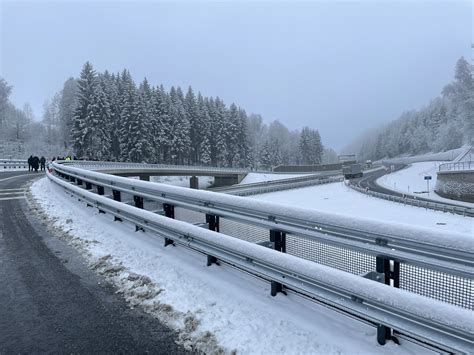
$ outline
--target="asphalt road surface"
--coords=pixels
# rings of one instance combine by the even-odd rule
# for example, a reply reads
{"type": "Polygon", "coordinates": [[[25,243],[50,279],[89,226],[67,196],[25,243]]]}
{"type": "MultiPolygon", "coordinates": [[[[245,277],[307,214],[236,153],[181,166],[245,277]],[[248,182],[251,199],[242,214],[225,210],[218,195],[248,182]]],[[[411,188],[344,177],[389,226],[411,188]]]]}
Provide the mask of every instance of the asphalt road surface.
{"type": "Polygon", "coordinates": [[[22,190],[27,182],[41,175],[27,172],[2,172],[0,176],[0,354],[23,353],[148,353],[175,354],[185,353],[184,349],[175,343],[176,334],[150,316],[138,310],[129,308],[121,297],[115,294],[114,288],[88,269],[82,257],[72,248],[47,232],[38,220],[30,213],[22,190]]]}
{"type": "MultiPolygon", "coordinates": [[[[388,189],[377,184],[376,180],[386,174],[384,169],[374,171],[365,173],[363,177],[351,180],[351,183],[365,189],[367,188],[372,191],[400,197],[404,197],[408,199],[430,202],[452,206],[464,207],[458,204],[446,202],[437,200],[433,200],[425,198],[419,196],[407,195],[388,189]]],[[[395,165],[395,170],[399,170],[405,168],[407,165],[395,165]]]]}

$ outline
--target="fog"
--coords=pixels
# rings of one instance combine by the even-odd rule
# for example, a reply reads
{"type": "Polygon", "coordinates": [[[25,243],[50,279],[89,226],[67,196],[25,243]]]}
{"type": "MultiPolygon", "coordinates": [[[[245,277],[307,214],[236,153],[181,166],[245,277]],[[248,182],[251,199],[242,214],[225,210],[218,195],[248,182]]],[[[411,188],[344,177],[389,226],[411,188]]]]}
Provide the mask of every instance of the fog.
{"type": "Polygon", "coordinates": [[[429,103],[453,77],[453,67],[459,57],[471,58],[472,8],[471,1],[371,2],[232,2],[103,2],[97,3],[2,1],[1,6],[1,40],[0,73],[14,88],[11,101],[21,107],[26,101],[31,104],[37,117],[41,116],[43,102],[61,89],[64,82],[70,76],[78,76],[83,64],[89,59],[98,70],[119,71],[127,67],[137,82],[146,76],[153,85],[192,87],[205,95],[221,97],[226,103],[234,102],[248,112],[261,114],[265,121],[277,119],[290,128],[312,127],[319,130],[324,144],[339,149],[364,130],[396,118],[405,110],[416,108],[429,103]]]}

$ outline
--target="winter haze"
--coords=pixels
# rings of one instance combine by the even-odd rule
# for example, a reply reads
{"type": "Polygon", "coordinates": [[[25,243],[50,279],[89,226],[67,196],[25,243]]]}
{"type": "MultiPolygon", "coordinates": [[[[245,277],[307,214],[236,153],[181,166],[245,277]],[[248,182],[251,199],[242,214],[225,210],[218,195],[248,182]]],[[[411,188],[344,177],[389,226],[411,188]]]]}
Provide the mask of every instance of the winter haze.
{"type": "Polygon", "coordinates": [[[339,149],[365,130],[398,117],[403,111],[418,108],[429,103],[453,79],[454,65],[461,56],[469,59],[472,30],[472,5],[470,1],[330,2],[181,2],[56,2],[1,1],[1,55],[0,74],[13,88],[10,100],[20,108],[26,101],[32,105],[36,118],[41,119],[43,102],[60,90],[68,77],[78,77],[83,64],[89,60],[98,71],[118,72],[127,67],[137,83],[145,77],[154,85],[191,87],[207,96],[220,96],[229,106],[233,101],[250,113],[261,114],[266,123],[276,119],[291,129],[301,129],[304,125],[319,130],[324,145],[339,149]]]}

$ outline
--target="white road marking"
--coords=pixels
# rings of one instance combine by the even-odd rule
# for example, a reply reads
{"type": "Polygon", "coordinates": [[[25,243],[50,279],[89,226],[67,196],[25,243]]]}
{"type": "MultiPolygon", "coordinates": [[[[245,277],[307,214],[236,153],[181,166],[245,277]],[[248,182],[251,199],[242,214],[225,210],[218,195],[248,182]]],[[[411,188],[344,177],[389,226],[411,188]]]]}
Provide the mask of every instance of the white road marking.
{"type": "Polygon", "coordinates": [[[23,188],[14,188],[12,189],[0,189],[0,192],[3,192],[12,191],[12,193],[16,191],[19,192],[27,191],[23,188]]]}
{"type": "Polygon", "coordinates": [[[21,177],[30,176],[30,174],[23,174],[21,175],[17,175],[15,176],[2,179],[0,179],[0,182],[12,179],[21,177]]]}
{"type": "Polygon", "coordinates": [[[8,192],[4,193],[0,192],[0,195],[19,195],[25,193],[23,192],[8,192]]]}
{"type": "Polygon", "coordinates": [[[0,201],[9,200],[21,199],[25,199],[26,197],[24,196],[20,196],[22,197],[16,197],[4,198],[0,198],[0,201]]]}

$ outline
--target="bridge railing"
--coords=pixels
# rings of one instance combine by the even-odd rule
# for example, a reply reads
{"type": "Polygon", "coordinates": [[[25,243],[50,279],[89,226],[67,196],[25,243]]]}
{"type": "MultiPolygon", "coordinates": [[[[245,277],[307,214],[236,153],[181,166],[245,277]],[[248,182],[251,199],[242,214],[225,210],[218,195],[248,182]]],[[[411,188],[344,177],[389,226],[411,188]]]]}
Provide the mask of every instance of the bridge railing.
{"type": "Polygon", "coordinates": [[[217,216],[220,231],[233,237],[256,243],[264,243],[268,241],[268,233],[272,230],[278,230],[285,234],[285,249],[287,253],[322,264],[359,275],[376,270],[376,258],[382,254],[387,259],[400,264],[402,272],[397,276],[401,281],[400,287],[423,295],[455,304],[461,307],[472,309],[474,302],[472,294],[469,290],[473,286],[472,279],[474,267],[472,239],[462,234],[438,232],[421,228],[409,228],[390,223],[384,223],[286,206],[235,196],[128,179],[60,164],[52,164],[59,175],[89,189],[96,188],[98,193],[106,194],[112,197],[120,196],[121,200],[143,207],[151,209],[160,209],[163,204],[173,209],[173,216],[178,219],[193,223],[205,223],[209,216],[217,216]],[[432,286],[447,292],[433,291],[432,286]],[[454,276],[456,283],[447,279],[454,276]]]}
{"type": "Polygon", "coordinates": [[[60,161],[61,164],[66,165],[74,166],[89,170],[122,169],[140,169],[144,170],[155,169],[182,171],[190,171],[209,172],[211,176],[213,172],[236,174],[248,174],[250,170],[234,168],[227,168],[207,166],[174,165],[168,164],[151,164],[139,163],[117,162],[91,161],[75,160],[70,160],[68,161],[60,161]]]}
{"type": "MultiPolygon", "coordinates": [[[[374,237],[373,233],[360,234],[355,230],[347,236],[348,230],[342,226],[337,227],[338,238],[333,226],[329,228],[329,217],[322,224],[306,218],[317,213],[302,216],[305,210],[295,209],[280,214],[282,206],[276,206],[244,198],[132,180],[54,164],[55,174],[47,174],[51,180],[84,202],[114,216],[116,220],[130,222],[140,229],[163,238],[166,245],[178,244],[207,255],[208,266],[219,260],[251,273],[271,282],[272,296],[285,289],[304,294],[330,307],[370,322],[377,326],[377,339],[380,344],[398,334],[418,339],[448,351],[461,352],[469,351],[474,331],[470,312],[462,308],[418,295],[396,287],[402,284],[400,277],[400,264],[410,259],[412,246],[439,255],[445,250],[444,258],[438,259],[438,265],[450,274],[449,265],[465,276],[472,275],[472,260],[463,258],[474,248],[461,239],[453,240],[452,235],[440,240],[433,235],[428,236],[417,230],[406,234],[402,241],[397,236],[377,235],[383,239],[372,243],[367,241],[374,237]],[[319,264],[291,254],[288,242],[296,237],[308,240],[322,240],[327,246],[326,251],[344,245],[344,249],[354,257],[370,250],[370,256],[374,256],[374,264],[362,277],[319,264]],[[266,240],[254,243],[224,234],[225,225],[222,220],[240,221],[240,226],[247,225],[258,226],[266,231],[266,240]],[[206,222],[195,225],[177,220],[179,207],[205,214],[206,222]],[[164,203],[161,211],[149,211],[144,208],[149,200],[164,203]],[[126,201],[126,194],[132,195],[133,207],[126,201]]],[[[418,262],[430,264],[431,255],[417,256],[418,262]]],[[[435,283],[431,285],[437,292],[441,292],[435,283]]],[[[450,278],[451,287],[456,288],[453,284],[456,280],[450,278]]]]}
{"type": "Polygon", "coordinates": [[[439,172],[446,171],[455,171],[470,170],[474,171],[474,161],[462,161],[458,162],[446,163],[440,165],[439,168],[439,172]]]}
{"type": "Polygon", "coordinates": [[[9,169],[17,169],[28,168],[28,165],[27,160],[11,159],[0,159],[0,169],[4,169],[2,170],[9,169]]]}

